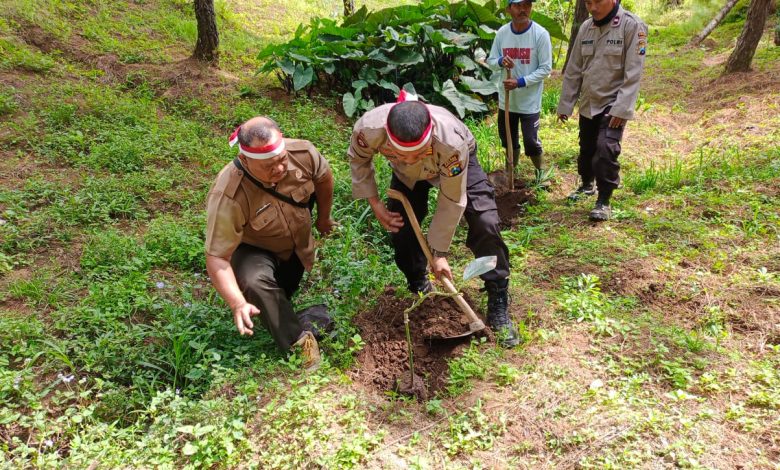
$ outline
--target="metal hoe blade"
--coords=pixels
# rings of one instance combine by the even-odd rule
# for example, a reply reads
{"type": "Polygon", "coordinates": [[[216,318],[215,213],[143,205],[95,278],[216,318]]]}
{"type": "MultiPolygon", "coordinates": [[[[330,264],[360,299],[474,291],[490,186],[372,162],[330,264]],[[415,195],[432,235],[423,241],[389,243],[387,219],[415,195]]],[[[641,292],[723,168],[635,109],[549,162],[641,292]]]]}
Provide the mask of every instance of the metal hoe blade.
{"type": "Polygon", "coordinates": [[[475,259],[465,267],[463,275],[463,280],[466,281],[472,278],[483,274],[495,269],[497,262],[497,256],[493,255],[494,256],[486,256],[475,259]]]}

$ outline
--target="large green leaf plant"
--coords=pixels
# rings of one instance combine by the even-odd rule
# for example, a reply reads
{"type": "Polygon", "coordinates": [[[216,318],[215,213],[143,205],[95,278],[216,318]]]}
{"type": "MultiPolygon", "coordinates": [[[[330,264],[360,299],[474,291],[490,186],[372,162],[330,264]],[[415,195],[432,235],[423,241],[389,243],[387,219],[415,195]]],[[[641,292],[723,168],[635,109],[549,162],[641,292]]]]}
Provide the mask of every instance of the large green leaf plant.
{"type": "MultiPolygon", "coordinates": [[[[307,25],[298,26],[293,39],[286,43],[269,45],[260,52],[258,57],[263,63],[260,72],[274,72],[288,93],[314,87],[343,93],[342,102],[345,114],[351,117],[371,109],[380,104],[394,100],[401,86],[414,90],[427,101],[449,107],[463,117],[467,114],[487,111],[485,99],[497,92],[498,79],[484,61],[496,31],[506,20],[496,16],[496,1],[490,0],[483,5],[467,0],[451,3],[446,0],[427,0],[415,5],[400,6],[369,12],[365,6],[340,22],[327,18],[315,18],[307,25]]],[[[559,25],[549,17],[535,12],[533,19],[548,29],[553,37],[566,40],[559,25]]]]}

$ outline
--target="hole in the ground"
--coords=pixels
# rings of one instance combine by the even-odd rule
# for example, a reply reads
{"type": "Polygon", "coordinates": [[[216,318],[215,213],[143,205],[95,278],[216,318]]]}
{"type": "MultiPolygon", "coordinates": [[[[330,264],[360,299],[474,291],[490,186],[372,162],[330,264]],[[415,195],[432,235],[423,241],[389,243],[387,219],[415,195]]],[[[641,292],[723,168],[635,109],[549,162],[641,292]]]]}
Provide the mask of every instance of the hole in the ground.
{"type": "MultiPolygon", "coordinates": [[[[379,298],[375,308],[358,314],[353,321],[359,329],[365,346],[357,356],[358,364],[353,374],[357,381],[382,393],[393,391],[409,394],[423,401],[446,387],[449,375],[448,360],[458,356],[474,337],[491,335],[488,329],[473,335],[450,339],[441,339],[450,336],[457,336],[469,331],[469,322],[451,298],[438,296],[427,299],[409,314],[415,373],[419,378],[412,379],[409,369],[409,360],[403,312],[413,304],[413,298],[397,298],[394,288],[388,287],[379,298]]],[[[467,297],[466,301],[473,305],[467,297]]]]}

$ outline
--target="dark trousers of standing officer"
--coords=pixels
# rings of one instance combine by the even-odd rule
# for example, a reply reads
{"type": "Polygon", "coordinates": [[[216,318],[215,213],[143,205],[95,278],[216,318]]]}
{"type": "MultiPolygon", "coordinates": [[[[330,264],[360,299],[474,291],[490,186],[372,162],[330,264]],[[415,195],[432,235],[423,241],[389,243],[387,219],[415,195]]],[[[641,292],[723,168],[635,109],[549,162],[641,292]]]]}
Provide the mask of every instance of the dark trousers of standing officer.
{"type": "Polygon", "coordinates": [[[301,336],[303,329],[298,317],[294,311],[290,299],[299,286],[304,271],[304,267],[294,252],[288,261],[281,260],[272,252],[246,244],[241,244],[232,255],[231,262],[238,284],[248,302],[256,306],[260,311],[260,317],[263,325],[269,332],[280,350],[287,351],[301,336]]]}
{"type": "Polygon", "coordinates": [[[595,179],[599,192],[612,192],[620,183],[618,158],[621,152],[621,143],[624,127],[616,128],[607,127],[612,116],[608,114],[611,108],[608,107],[601,113],[590,118],[579,117],[579,139],[580,151],[578,161],[578,171],[584,184],[592,183],[595,179]]]}
{"type": "MultiPolygon", "coordinates": [[[[509,276],[510,270],[508,249],[500,234],[498,213],[493,188],[488,181],[486,175],[478,162],[475,150],[469,156],[467,175],[467,204],[464,215],[468,225],[466,244],[476,257],[497,255],[497,267],[480,277],[485,281],[503,281],[509,276]]],[[[411,284],[425,275],[428,263],[415,235],[411,225],[400,201],[389,199],[387,206],[390,211],[402,214],[405,225],[396,233],[390,233],[391,241],[395,251],[395,262],[411,284]]],[[[418,181],[411,190],[393,174],[390,187],[404,193],[409,200],[419,223],[425,218],[428,212],[428,194],[432,185],[426,181],[418,181]]]]}

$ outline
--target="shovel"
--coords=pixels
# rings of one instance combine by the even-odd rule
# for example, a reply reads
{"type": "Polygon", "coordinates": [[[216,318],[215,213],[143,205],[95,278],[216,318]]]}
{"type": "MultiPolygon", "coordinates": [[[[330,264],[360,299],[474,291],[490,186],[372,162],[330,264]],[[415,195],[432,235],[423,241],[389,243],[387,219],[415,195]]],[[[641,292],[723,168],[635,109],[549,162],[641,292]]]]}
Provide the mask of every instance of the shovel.
{"type": "MultiPolygon", "coordinates": [[[[509,185],[509,189],[512,193],[514,190],[514,163],[513,146],[511,136],[511,128],[509,118],[509,103],[510,99],[509,90],[505,90],[504,110],[505,126],[505,138],[507,155],[506,170],[509,185]]],[[[511,78],[511,72],[509,69],[505,69],[507,79],[511,78]]]]}
{"type": "MultiPolygon", "coordinates": [[[[485,329],[485,324],[477,316],[452,283],[445,275],[438,280],[443,283],[446,289],[449,293],[456,294],[454,300],[470,322],[468,331],[462,334],[444,337],[441,339],[450,339],[464,337],[485,329]]],[[[395,199],[401,202],[414,231],[421,248],[429,264],[432,265],[432,255],[427,243],[422,234],[422,232],[413,210],[408,200],[404,194],[394,189],[388,189],[387,193],[388,197],[395,199]]]]}

